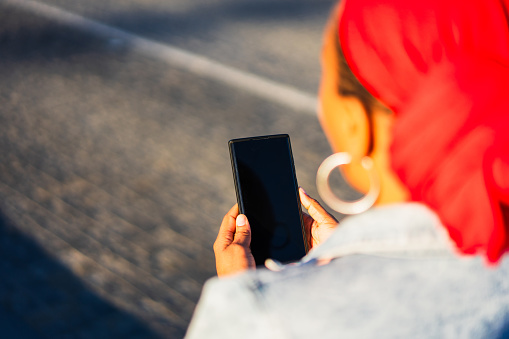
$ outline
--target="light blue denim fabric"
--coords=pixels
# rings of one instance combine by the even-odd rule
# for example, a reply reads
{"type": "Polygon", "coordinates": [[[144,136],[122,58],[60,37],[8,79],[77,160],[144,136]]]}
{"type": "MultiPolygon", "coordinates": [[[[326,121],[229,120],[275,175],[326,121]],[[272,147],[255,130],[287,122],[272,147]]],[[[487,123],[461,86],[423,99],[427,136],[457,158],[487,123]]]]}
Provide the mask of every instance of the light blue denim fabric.
{"type": "Polygon", "coordinates": [[[399,204],[387,207],[373,209],[363,214],[345,218],[328,241],[312,251],[297,265],[284,267],[280,272],[260,269],[225,279],[211,279],[206,284],[187,334],[186,338],[409,338],[509,338],[509,262],[506,257],[495,267],[488,267],[480,257],[462,257],[455,255],[447,235],[435,214],[420,204],[399,204]],[[319,259],[333,259],[329,264],[318,266],[319,259]]]}

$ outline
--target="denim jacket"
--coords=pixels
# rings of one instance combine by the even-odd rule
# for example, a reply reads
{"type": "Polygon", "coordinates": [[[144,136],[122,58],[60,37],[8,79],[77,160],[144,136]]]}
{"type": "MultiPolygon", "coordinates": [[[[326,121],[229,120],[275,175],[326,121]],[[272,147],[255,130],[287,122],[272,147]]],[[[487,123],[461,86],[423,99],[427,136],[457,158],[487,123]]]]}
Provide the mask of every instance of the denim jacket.
{"type": "Polygon", "coordinates": [[[505,256],[497,266],[488,267],[480,256],[460,256],[456,254],[447,234],[434,213],[422,205],[411,203],[373,209],[360,215],[345,218],[327,241],[313,250],[296,265],[281,266],[276,271],[258,269],[224,279],[211,279],[206,283],[187,334],[186,338],[456,338],[509,338],[509,262],[505,256]],[[331,260],[328,264],[320,265],[321,259],[331,260]]]}

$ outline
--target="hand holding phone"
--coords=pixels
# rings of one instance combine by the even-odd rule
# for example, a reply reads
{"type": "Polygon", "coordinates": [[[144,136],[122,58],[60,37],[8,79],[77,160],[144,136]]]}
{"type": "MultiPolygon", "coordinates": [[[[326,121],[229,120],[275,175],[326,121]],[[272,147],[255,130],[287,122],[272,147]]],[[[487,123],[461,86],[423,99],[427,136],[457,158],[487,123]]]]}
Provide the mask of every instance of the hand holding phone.
{"type": "Polygon", "coordinates": [[[296,176],[289,136],[284,134],[281,135],[262,136],[230,140],[229,146],[236,192],[240,213],[246,214],[251,226],[251,250],[257,265],[263,265],[266,259],[270,258],[285,263],[299,260],[306,254],[308,242],[304,231],[296,176]]]}
{"type": "Polygon", "coordinates": [[[224,217],[216,240],[213,246],[216,260],[216,269],[219,277],[241,272],[250,269],[255,268],[255,262],[249,247],[251,241],[250,226],[248,221],[245,216],[239,214],[238,205],[236,203],[224,217]]]}

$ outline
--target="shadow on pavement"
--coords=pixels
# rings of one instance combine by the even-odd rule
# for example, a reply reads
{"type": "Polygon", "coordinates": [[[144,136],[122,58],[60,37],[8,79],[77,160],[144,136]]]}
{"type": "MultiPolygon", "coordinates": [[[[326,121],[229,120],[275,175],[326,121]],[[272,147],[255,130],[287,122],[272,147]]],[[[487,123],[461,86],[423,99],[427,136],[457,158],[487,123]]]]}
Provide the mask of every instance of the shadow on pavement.
{"type": "Polygon", "coordinates": [[[13,222],[7,220],[0,211],[0,283],[0,338],[56,338],[60,337],[101,338],[137,337],[154,338],[159,337],[133,316],[114,307],[95,294],[70,271],[49,255],[36,243],[19,232],[15,227],[13,222]]]}

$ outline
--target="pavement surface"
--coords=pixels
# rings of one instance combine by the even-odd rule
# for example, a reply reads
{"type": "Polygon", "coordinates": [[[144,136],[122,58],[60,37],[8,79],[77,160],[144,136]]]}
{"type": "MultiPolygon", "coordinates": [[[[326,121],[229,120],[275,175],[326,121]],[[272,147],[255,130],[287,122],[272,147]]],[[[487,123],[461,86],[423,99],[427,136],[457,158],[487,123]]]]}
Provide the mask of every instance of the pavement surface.
{"type": "Polygon", "coordinates": [[[318,85],[320,71],[318,58],[321,45],[321,34],[329,12],[335,1],[331,0],[181,0],[88,0],[39,0],[38,2],[62,8],[109,25],[158,41],[164,42],[208,57],[228,65],[315,93],[318,85]]]}
{"type": "MultiPolygon", "coordinates": [[[[212,246],[223,215],[236,202],[226,141],[230,138],[288,132],[291,136],[299,184],[316,197],[314,183],[316,170],[330,150],[315,116],[262,99],[248,91],[195,75],[128,48],[106,37],[75,29],[0,1],[0,273],[0,337],[4,338],[180,338],[184,335],[204,282],[215,274],[212,246]]],[[[164,43],[170,43],[238,68],[305,90],[313,91],[317,83],[319,39],[331,2],[325,1],[233,1],[67,1],[41,1],[164,43]]]]}

